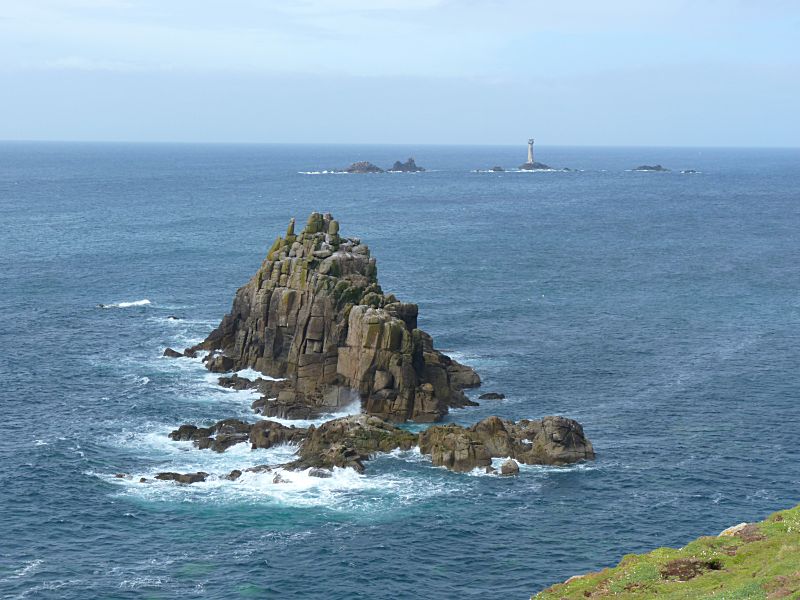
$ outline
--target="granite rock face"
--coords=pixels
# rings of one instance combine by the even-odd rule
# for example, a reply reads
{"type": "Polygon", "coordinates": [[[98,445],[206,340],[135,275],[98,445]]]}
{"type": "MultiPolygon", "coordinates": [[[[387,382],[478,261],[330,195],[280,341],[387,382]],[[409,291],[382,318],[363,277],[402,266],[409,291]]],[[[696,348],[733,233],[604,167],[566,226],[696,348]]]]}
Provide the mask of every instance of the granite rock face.
{"type": "Polygon", "coordinates": [[[491,416],[468,428],[453,424],[433,426],[419,434],[419,444],[421,452],[430,455],[434,465],[443,466],[455,471],[469,471],[477,467],[489,467],[492,458],[509,457],[523,464],[559,465],[594,459],[595,455],[591,442],[585,437],[582,427],[578,422],[563,417],[549,416],[539,420],[521,420],[516,423],[495,416],[491,416]]]}
{"type": "Polygon", "coordinates": [[[471,404],[461,389],[480,385],[480,377],[472,370],[434,349],[432,338],[417,327],[418,305],[401,302],[391,294],[384,294],[378,282],[376,261],[368,247],[357,238],[343,238],[339,233],[339,223],[327,214],[312,213],[302,231],[296,234],[293,219],[284,236],[277,238],[257,272],[236,294],[231,311],[209,336],[190,351],[207,350],[206,366],[215,373],[251,368],[272,377],[286,380],[274,383],[257,408],[263,415],[306,418],[360,401],[364,412],[391,421],[436,422],[452,408],[471,404]]]}

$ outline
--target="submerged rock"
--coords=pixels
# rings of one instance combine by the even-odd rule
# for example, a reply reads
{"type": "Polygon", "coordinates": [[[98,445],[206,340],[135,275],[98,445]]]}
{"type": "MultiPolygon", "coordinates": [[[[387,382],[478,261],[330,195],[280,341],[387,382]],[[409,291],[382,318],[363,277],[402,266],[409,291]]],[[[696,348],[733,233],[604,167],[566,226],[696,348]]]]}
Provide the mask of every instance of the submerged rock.
{"type": "Polygon", "coordinates": [[[434,426],[419,434],[420,451],[430,455],[434,465],[443,466],[456,471],[469,471],[477,467],[489,467],[493,458],[510,457],[524,464],[535,464],[558,465],[593,459],[595,455],[591,442],[585,437],[581,425],[574,420],[550,415],[540,420],[522,420],[516,423],[495,416],[491,416],[468,428],[453,424],[434,426]]]}
{"type": "Polygon", "coordinates": [[[506,170],[501,166],[495,166],[491,168],[492,173],[493,172],[503,172],[506,170]]]}
{"type": "Polygon", "coordinates": [[[500,471],[501,475],[508,476],[519,475],[520,469],[518,464],[514,459],[509,459],[502,464],[500,471]]]}
{"type": "Polygon", "coordinates": [[[666,172],[671,170],[668,169],[659,164],[656,165],[641,165],[632,170],[635,171],[652,172],[666,172]]]}
{"type": "Polygon", "coordinates": [[[329,478],[333,476],[331,470],[319,468],[311,468],[308,472],[308,476],[319,478],[329,478]]]}
{"type": "Polygon", "coordinates": [[[423,172],[426,170],[424,168],[417,165],[413,157],[410,157],[406,162],[395,161],[394,165],[389,169],[389,172],[423,172]]]}
{"type": "Polygon", "coordinates": [[[477,398],[480,400],[500,400],[505,399],[505,395],[501,393],[489,392],[491,393],[486,393],[482,394],[477,398]]]}
{"type": "Polygon", "coordinates": [[[284,236],[276,239],[257,273],[236,294],[231,311],[194,351],[209,350],[205,361],[208,369],[219,372],[252,368],[272,377],[287,379],[269,389],[255,407],[266,416],[285,418],[310,418],[358,402],[365,412],[395,422],[410,420],[429,423],[441,419],[450,408],[471,405],[461,389],[481,385],[476,372],[434,349],[432,337],[417,327],[418,305],[400,302],[393,294],[385,294],[378,283],[376,261],[359,238],[343,238],[339,233],[339,224],[331,216],[313,212],[303,230],[296,235],[293,220],[284,236]]]}
{"type": "Polygon", "coordinates": [[[359,161],[353,163],[348,167],[343,170],[343,172],[350,173],[360,174],[371,173],[383,173],[384,170],[371,163],[367,161],[359,161]]]}

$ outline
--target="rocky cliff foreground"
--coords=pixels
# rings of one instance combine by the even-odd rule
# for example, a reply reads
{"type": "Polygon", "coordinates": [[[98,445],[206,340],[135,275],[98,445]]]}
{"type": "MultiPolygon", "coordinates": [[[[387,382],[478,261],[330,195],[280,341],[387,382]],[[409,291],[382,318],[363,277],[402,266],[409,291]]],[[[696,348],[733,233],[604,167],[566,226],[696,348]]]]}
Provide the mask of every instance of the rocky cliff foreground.
{"type": "Polygon", "coordinates": [[[553,586],[534,596],[533,600],[583,600],[587,598],[644,599],[654,598],[673,599],[772,599],[800,597],[800,505],[791,509],[775,513],[761,523],[741,524],[727,529],[717,536],[699,538],[681,549],[662,548],[645,555],[627,555],[616,567],[590,574],[572,577],[567,582],[553,586]]]}
{"type": "MultiPolygon", "coordinates": [[[[176,441],[191,441],[201,450],[223,452],[235,444],[248,443],[254,450],[289,443],[298,447],[296,460],[284,465],[264,465],[258,469],[268,471],[279,466],[286,470],[311,469],[321,477],[335,467],[351,467],[361,472],[372,454],[419,447],[435,464],[458,472],[481,468],[493,473],[492,458],[506,458],[501,474],[518,474],[520,464],[566,464],[594,458],[594,452],[579,423],[559,416],[515,422],[492,416],[469,428],[456,425],[434,426],[416,435],[392,424],[408,421],[436,422],[452,408],[473,405],[462,390],[480,385],[478,373],[435,349],[431,336],[417,327],[418,306],[385,294],[378,283],[376,261],[359,238],[343,238],[333,217],[313,212],[302,231],[296,234],[294,218],[283,237],[277,237],[258,271],[235,295],[232,310],[202,343],[181,353],[168,348],[164,353],[167,357],[192,356],[207,350],[204,361],[208,369],[221,373],[251,368],[268,376],[254,381],[235,375],[219,377],[220,385],[236,389],[258,389],[263,396],[252,404],[256,413],[286,419],[310,419],[359,402],[363,414],[331,420],[317,427],[297,428],[266,419],[253,423],[227,418],[208,427],[184,424],[169,435],[176,441]]],[[[207,473],[183,474],[161,473],[159,478],[187,484],[206,480],[207,473]]],[[[235,479],[241,471],[217,475],[235,479]]],[[[503,395],[494,393],[485,397],[500,399],[503,395]]]]}

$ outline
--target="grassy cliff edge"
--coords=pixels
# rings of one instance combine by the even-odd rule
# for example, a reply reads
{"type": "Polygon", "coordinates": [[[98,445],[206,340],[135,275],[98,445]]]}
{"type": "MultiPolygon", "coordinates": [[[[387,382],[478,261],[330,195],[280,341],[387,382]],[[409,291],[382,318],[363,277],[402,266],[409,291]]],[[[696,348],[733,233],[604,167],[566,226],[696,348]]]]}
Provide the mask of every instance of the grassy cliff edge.
{"type": "Polygon", "coordinates": [[[565,600],[595,598],[641,599],[645,598],[688,599],[716,598],[722,600],[800,598],[800,505],[793,508],[775,513],[762,522],[738,525],[727,529],[718,536],[701,537],[680,549],[660,548],[644,555],[627,554],[617,566],[594,573],[572,577],[564,583],[557,584],[533,596],[531,600],[565,600]]]}

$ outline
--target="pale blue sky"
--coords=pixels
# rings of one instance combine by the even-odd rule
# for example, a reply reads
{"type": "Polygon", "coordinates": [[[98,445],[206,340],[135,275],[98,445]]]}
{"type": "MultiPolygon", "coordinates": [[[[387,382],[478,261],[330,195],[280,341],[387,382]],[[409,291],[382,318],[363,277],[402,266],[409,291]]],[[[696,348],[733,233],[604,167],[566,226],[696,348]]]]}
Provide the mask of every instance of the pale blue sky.
{"type": "Polygon", "coordinates": [[[331,0],[0,0],[0,139],[176,141],[507,144],[534,136],[543,145],[800,146],[800,0],[661,0],[655,3],[642,0],[331,0]]]}

